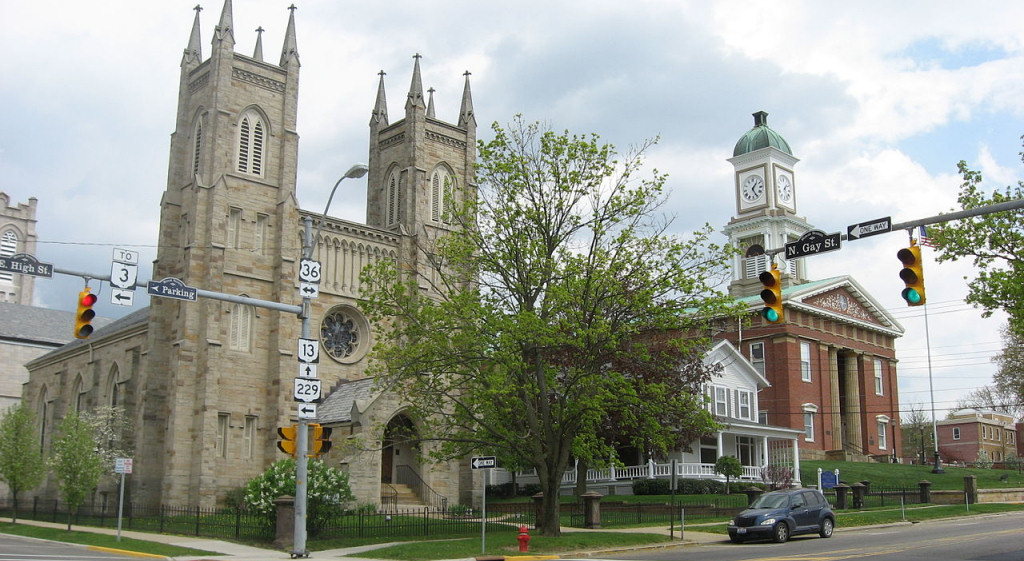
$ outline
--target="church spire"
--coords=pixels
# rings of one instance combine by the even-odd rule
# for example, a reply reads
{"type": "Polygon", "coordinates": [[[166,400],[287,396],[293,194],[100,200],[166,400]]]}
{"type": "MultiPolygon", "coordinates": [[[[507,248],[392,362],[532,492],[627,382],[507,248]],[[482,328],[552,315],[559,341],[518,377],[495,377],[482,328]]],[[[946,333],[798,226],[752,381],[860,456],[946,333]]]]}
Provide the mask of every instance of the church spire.
{"type": "Polygon", "coordinates": [[[435,89],[432,87],[427,90],[429,95],[427,107],[426,116],[430,118],[435,118],[434,95],[435,89]]]}
{"type": "Polygon", "coordinates": [[[233,17],[232,4],[231,0],[225,0],[220,19],[218,24],[215,29],[214,38],[215,47],[219,41],[226,49],[233,49],[235,42],[233,31],[233,17]]]}
{"type": "Polygon", "coordinates": [[[422,84],[419,61],[421,55],[417,53],[413,57],[415,60],[414,69],[406,106],[406,112],[413,108],[425,109],[422,84]]]}
{"type": "Polygon", "coordinates": [[[289,8],[290,14],[281,55],[280,66],[285,67],[293,60],[299,65],[299,57],[296,38],[294,15],[296,7],[293,3],[289,8]]]}
{"type": "Polygon", "coordinates": [[[190,66],[199,64],[202,60],[200,26],[200,14],[202,7],[197,4],[194,9],[195,11],[195,16],[188,44],[184,52],[181,66],[190,66]]]}
{"type": "Polygon", "coordinates": [[[376,100],[371,116],[371,124],[376,124],[383,127],[389,124],[388,120],[387,107],[385,92],[384,77],[386,74],[384,70],[379,71],[379,82],[376,100]]]}
{"type": "Polygon", "coordinates": [[[256,45],[254,51],[253,58],[258,61],[263,62],[262,34],[265,30],[261,26],[256,29],[257,35],[256,45]]]}
{"type": "Polygon", "coordinates": [[[477,125],[473,106],[469,78],[471,74],[468,70],[464,74],[465,78],[465,82],[463,95],[458,124],[461,127],[469,128],[470,127],[475,128],[477,125]]]}

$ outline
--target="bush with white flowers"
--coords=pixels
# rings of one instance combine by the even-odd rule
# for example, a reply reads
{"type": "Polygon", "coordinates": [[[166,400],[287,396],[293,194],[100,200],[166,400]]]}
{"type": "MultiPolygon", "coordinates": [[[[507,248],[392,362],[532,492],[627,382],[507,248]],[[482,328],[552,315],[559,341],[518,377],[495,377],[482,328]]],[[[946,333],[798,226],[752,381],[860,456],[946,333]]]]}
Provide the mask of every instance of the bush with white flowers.
{"type": "MultiPolygon", "coordinates": [[[[354,498],[349,485],[348,474],[328,466],[320,460],[310,459],[308,463],[307,492],[308,521],[311,533],[321,528],[333,517],[343,512],[345,504],[351,502],[354,498]]],[[[285,495],[296,496],[296,465],[294,459],[288,458],[274,463],[262,474],[249,481],[245,487],[244,502],[251,511],[271,517],[275,516],[275,500],[285,495]]]]}

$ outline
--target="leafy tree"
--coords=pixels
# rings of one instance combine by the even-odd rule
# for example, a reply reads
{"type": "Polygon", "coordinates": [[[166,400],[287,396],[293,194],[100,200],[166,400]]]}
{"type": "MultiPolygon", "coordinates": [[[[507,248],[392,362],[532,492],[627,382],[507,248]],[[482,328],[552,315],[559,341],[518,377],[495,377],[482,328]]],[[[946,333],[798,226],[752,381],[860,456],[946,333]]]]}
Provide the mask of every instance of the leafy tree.
{"type": "Polygon", "coordinates": [[[997,394],[1003,407],[999,409],[1013,416],[1018,420],[1024,421],[1024,333],[1017,332],[1005,326],[1001,331],[1004,346],[1003,351],[993,359],[999,368],[993,377],[995,387],[993,391],[997,394]]]}
{"type": "MultiPolygon", "coordinates": [[[[328,466],[322,460],[312,459],[308,462],[307,500],[309,528],[313,534],[333,517],[341,513],[344,505],[354,499],[349,484],[348,474],[328,466]]],[[[273,520],[276,510],[274,501],[283,496],[296,496],[296,464],[294,459],[288,458],[274,462],[264,473],[252,479],[246,484],[244,492],[244,503],[248,508],[273,520]]]]}
{"type": "Polygon", "coordinates": [[[33,413],[25,404],[21,403],[6,410],[0,419],[0,480],[7,484],[13,498],[13,509],[12,522],[17,523],[19,493],[38,487],[45,475],[45,467],[38,440],[36,439],[37,431],[33,413]]]}
{"type": "Polygon", "coordinates": [[[115,477],[115,458],[128,458],[132,456],[132,445],[133,425],[123,407],[102,406],[79,414],[81,418],[89,427],[92,432],[95,444],[95,453],[100,457],[106,474],[115,477]]]}
{"type": "Polygon", "coordinates": [[[930,416],[924,410],[922,404],[910,404],[908,413],[901,415],[901,423],[900,432],[903,453],[911,453],[919,456],[920,463],[924,465],[934,450],[934,433],[930,416]]]}
{"type": "Polygon", "coordinates": [[[730,484],[731,478],[742,476],[743,470],[741,463],[735,456],[720,456],[716,461],[714,468],[715,472],[726,477],[726,494],[730,494],[730,484]]]}
{"type": "Polygon", "coordinates": [[[478,191],[446,210],[454,227],[445,235],[431,237],[424,231],[417,250],[421,269],[382,260],[364,272],[368,312],[381,333],[373,363],[380,385],[410,404],[420,437],[433,443],[429,452],[440,460],[485,450],[537,469],[543,498],[538,527],[545,536],[559,536],[558,499],[560,482],[573,457],[592,465],[611,456],[611,432],[649,452],[662,454],[714,429],[699,388],[712,372],[701,360],[711,341],[713,321],[739,312],[716,286],[726,278],[729,251],[710,242],[710,226],[680,237],[667,234],[670,222],[658,212],[664,200],[664,174],[639,179],[643,153],[654,141],[645,143],[619,162],[612,146],[600,143],[598,135],[558,134],[517,118],[507,131],[495,122],[493,141],[479,143],[478,191]]]}
{"type": "MultiPolygon", "coordinates": [[[[930,233],[937,249],[936,261],[940,262],[972,257],[977,276],[968,283],[969,291],[966,301],[983,308],[985,318],[998,310],[1004,310],[1009,316],[1010,330],[1024,336],[1024,212],[1017,209],[948,222],[931,229],[930,233]]],[[[958,169],[963,181],[958,198],[959,210],[977,209],[991,204],[1024,198],[1024,182],[987,195],[982,190],[982,174],[969,168],[965,161],[959,161],[958,169]]]]}
{"type": "Polygon", "coordinates": [[[70,412],[61,423],[58,429],[59,437],[53,442],[53,454],[49,461],[57,477],[61,495],[68,508],[67,529],[71,530],[72,515],[82,504],[95,487],[104,471],[103,458],[96,453],[96,434],[89,422],[74,412],[70,412]]]}
{"type": "Polygon", "coordinates": [[[992,467],[993,463],[987,451],[983,449],[979,449],[976,459],[974,463],[974,467],[981,469],[989,469],[992,467]]]}

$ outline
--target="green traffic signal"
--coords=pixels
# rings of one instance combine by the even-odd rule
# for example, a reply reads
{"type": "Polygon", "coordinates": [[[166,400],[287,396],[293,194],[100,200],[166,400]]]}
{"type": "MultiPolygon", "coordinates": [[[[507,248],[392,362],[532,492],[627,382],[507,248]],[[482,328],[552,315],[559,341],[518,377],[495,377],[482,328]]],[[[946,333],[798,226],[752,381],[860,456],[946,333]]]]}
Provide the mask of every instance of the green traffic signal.
{"type": "Polygon", "coordinates": [[[902,298],[906,301],[909,306],[919,306],[924,304],[926,300],[924,282],[923,267],[920,247],[916,245],[916,241],[911,239],[911,245],[898,251],[897,256],[903,265],[899,275],[906,287],[901,293],[902,298]]]}

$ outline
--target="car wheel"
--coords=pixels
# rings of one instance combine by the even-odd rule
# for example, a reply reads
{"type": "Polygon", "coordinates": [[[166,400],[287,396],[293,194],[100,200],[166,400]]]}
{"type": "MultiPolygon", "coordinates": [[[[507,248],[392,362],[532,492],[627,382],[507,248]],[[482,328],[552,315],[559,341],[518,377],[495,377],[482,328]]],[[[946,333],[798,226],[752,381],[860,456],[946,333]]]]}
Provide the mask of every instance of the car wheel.
{"type": "Polygon", "coordinates": [[[737,544],[741,544],[745,541],[744,537],[743,537],[736,535],[730,535],[729,538],[732,543],[737,544]]]}
{"type": "Polygon", "coordinates": [[[822,538],[828,538],[832,537],[834,529],[834,522],[831,518],[827,517],[822,521],[821,528],[819,534],[822,538]]]}
{"type": "Polygon", "coordinates": [[[785,522],[778,522],[773,529],[773,541],[777,543],[783,543],[789,540],[790,534],[790,530],[788,526],[785,522]]]}

